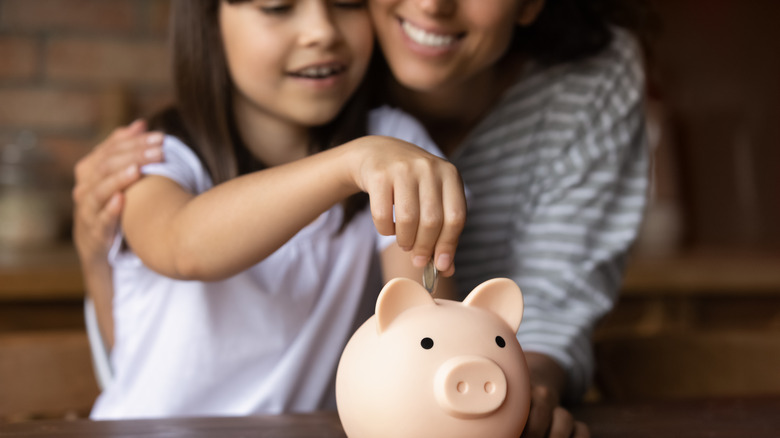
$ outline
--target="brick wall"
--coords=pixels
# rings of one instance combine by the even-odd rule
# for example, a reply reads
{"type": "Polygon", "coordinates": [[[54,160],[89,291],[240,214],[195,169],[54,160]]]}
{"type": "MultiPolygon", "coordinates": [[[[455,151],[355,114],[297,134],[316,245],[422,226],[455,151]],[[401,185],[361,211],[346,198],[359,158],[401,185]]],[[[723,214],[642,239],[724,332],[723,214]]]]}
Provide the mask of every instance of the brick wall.
{"type": "Polygon", "coordinates": [[[0,0],[0,141],[7,142],[23,131],[33,131],[41,145],[57,157],[59,168],[69,176],[74,162],[103,138],[114,127],[155,111],[169,101],[169,69],[166,39],[168,0],[0,0]]]}
{"type": "Polygon", "coordinates": [[[679,168],[680,191],[686,220],[686,247],[775,252],[780,251],[780,149],[780,55],[780,26],[775,22],[780,13],[780,2],[773,0],[740,1],[736,0],[693,0],[675,1],[653,0],[664,24],[655,49],[658,74],[668,115],[679,168]]]}
{"type": "MultiPolygon", "coordinates": [[[[656,49],[659,76],[679,168],[679,190],[684,206],[686,246],[772,250],[780,249],[779,171],[780,105],[778,81],[780,28],[773,22],[780,8],[778,1],[694,0],[675,2],[654,0],[664,27],[656,49]]],[[[0,0],[0,146],[23,130],[36,132],[41,144],[57,156],[61,167],[69,175],[73,164],[114,127],[162,107],[170,99],[166,39],[168,0],[0,0]]]]}

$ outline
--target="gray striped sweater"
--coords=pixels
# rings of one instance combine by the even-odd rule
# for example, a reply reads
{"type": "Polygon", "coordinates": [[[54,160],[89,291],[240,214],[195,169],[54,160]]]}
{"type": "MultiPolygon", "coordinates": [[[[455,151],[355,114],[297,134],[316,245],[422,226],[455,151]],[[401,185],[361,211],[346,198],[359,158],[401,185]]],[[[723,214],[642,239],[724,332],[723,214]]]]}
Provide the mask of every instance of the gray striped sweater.
{"type": "Polygon", "coordinates": [[[621,282],[626,253],[635,238],[642,219],[648,185],[648,157],[643,108],[644,77],[640,50],[630,34],[616,29],[614,41],[603,52],[585,60],[549,68],[531,67],[505,94],[502,100],[450,157],[460,171],[470,194],[468,219],[456,256],[456,281],[463,296],[481,282],[494,277],[510,277],[520,285],[525,299],[524,317],[517,337],[526,351],[542,352],[556,359],[569,374],[567,398],[573,401],[582,396],[591,382],[594,369],[591,335],[595,324],[613,305],[621,282]]]}

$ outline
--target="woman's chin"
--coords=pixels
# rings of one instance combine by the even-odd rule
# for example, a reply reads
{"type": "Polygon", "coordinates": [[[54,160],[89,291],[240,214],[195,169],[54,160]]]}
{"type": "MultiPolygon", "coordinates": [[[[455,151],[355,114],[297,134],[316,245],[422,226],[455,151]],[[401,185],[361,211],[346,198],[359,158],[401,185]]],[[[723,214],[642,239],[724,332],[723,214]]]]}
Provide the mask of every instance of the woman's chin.
{"type": "Polygon", "coordinates": [[[442,72],[427,68],[410,68],[409,66],[393,69],[393,74],[397,82],[404,87],[417,92],[433,92],[446,85],[446,75],[442,72]]]}

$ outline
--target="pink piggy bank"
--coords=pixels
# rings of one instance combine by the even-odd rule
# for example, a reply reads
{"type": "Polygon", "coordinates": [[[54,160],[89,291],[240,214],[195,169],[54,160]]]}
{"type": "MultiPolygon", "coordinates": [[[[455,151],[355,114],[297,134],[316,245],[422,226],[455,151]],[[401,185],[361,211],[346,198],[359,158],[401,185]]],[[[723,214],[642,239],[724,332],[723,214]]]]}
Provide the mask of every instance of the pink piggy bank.
{"type": "Polygon", "coordinates": [[[336,395],[339,417],[348,438],[450,438],[465,437],[518,438],[523,430],[530,409],[530,383],[524,355],[515,335],[522,318],[523,302],[521,291],[513,281],[503,278],[486,281],[473,290],[463,302],[433,298],[422,286],[411,280],[398,278],[387,283],[378,297],[375,314],[357,330],[343,351],[336,376],[336,395]]]}

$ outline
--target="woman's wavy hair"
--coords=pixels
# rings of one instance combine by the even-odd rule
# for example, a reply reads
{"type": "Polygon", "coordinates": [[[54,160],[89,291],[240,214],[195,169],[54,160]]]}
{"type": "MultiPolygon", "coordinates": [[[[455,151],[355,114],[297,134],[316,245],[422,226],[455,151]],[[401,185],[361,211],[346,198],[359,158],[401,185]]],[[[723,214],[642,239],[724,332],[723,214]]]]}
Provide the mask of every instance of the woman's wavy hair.
{"type": "MultiPolygon", "coordinates": [[[[219,28],[218,15],[220,0],[172,0],[170,15],[170,49],[172,66],[174,98],[174,104],[151,118],[150,126],[179,138],[194,151],[206,168],[215,185],[246,173],[262,169],[266,166],[254,157],[246,147],[239,133],[233,109],[233,84],[229,73],[219,28]]],[[[313,128],[309,146],[310,153],[315,153],[365,135],[367,131],[366,115],[368,106],[367,85],[364,81],[336,118],[328,124],[313,128]]],[[[355,213],[366,205],[366,198],[356,194],[345,203],[345,225],[355,213]]],[[[231,3],[239,3],[248,0],[227,0],[231,3]]]]}
{"type": "Polygon", "coordinates": [[[517,27],[511,49],[523,53],[540,63],[548,65],[578,60],[596,54],[607,46],[612,38],[611,27],[616,26],[629,30],[637,37],[647,56],[650,54],[650,38],[658,27],[658,20],[648,0],[546,0],[543,8],[535,22],[526,27],[517,27]]]}

